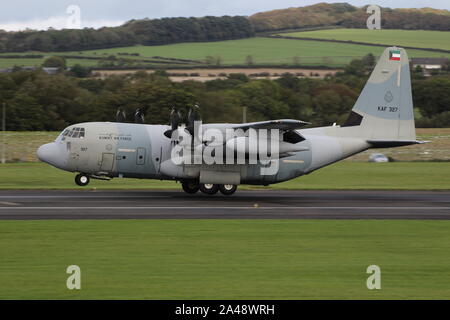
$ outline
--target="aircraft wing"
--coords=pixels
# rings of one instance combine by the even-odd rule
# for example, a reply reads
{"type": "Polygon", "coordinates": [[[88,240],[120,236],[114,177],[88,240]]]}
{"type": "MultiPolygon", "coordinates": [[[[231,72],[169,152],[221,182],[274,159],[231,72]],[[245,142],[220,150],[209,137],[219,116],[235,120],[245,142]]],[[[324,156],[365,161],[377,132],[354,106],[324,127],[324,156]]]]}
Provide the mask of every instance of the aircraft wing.
{"type": "Polygon", "coordinates": [[[241,129],[246,130],[251,128],[254,129],[273,129],[286,130],[286,131],[299,129],[305,126],[310,124],[310,123],[298,120],[285,119],[283,120],[274,120],[258,122],[249,123],[241,124],[233,126],[233,129],[241,129]]]}

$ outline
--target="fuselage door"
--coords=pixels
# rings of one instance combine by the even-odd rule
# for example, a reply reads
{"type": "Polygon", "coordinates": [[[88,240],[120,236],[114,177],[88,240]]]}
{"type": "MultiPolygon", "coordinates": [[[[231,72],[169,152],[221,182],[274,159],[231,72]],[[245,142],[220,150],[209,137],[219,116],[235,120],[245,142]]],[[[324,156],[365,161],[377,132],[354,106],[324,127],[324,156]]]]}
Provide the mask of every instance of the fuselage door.
{"type": "Polygon", "coordinates": [[[105,172],[111,172],[113,171],[114,159],[114,154],[112,153],[103,153],[102,158],[102,162],[101,166],[100,171],[105,172]]]}
{"type": "Polygon", "coordinates": [[[138,148],[137,151],[137,157],[136,161],[137,165],[144,165],[145,163],[146,153],[146,149],[144,148],[138,148]]]}

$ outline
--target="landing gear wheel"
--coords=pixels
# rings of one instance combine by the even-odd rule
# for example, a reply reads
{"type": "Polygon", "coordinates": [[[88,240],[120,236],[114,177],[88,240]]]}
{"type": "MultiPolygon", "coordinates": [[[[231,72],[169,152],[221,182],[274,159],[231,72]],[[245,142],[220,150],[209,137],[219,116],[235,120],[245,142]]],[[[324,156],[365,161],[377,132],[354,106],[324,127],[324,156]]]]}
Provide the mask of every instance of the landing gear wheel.
{"type": "Polygon", "coordinates": [[[200,187],[200,191],[205,194],[212,195],[216,194],[219,190],[219,186],[215,184],[201,184],[200,187]]]}
{"type": "Polygon", "coordinates": [[[200,186],[198,183],[192,182],[185,182],[187,183],[182,183],[182,187],[184,191],[185,192],[189,194],[194,194],[198,192],[200,188],[200,186]]]}
{"type": "Polygon", "coordinates": [[[90,180],[89,176],[83,174],[79,174],[75,176],[75,183],[79,186],[87,186],[89,184],[90,180]]]}
{"type": "Polygon", "coordinates": [[[230,196],[231,195],[235,193],[237,189],[237,186],[235,185],[231,185],[225,184],[227,185],[220,185],[219,188],[220,192],[224,195],[230,196]]]}

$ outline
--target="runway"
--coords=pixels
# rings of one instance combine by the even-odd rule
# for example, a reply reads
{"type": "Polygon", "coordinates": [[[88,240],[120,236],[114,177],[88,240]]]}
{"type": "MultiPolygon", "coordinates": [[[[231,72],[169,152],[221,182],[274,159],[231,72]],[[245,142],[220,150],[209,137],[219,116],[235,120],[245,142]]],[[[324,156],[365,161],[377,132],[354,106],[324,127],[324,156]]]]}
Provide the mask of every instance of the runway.
{"type": "Polygon", "coordinates": [[[400,191],[278,191],[273,190],[239,191],[234,196],[226,197],[221,195],[209,196],[200,194],[188,195],[180,191],[0,191],[0,220],[86,219],[435,219],[450,220],[450,192],[400,191]]]}

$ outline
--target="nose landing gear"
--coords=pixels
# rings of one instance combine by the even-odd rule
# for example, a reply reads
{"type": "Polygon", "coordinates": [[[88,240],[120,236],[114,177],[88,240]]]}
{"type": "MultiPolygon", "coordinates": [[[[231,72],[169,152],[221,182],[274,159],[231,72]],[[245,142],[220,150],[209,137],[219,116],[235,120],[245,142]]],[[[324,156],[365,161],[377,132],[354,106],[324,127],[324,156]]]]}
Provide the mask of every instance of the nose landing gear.
{"type": "Polygon", "coordinates": [[[87,186],[89,184],[90,180],[89,176],[81,173],[75,176],[75,183],[79,186],[87,186]]]}

